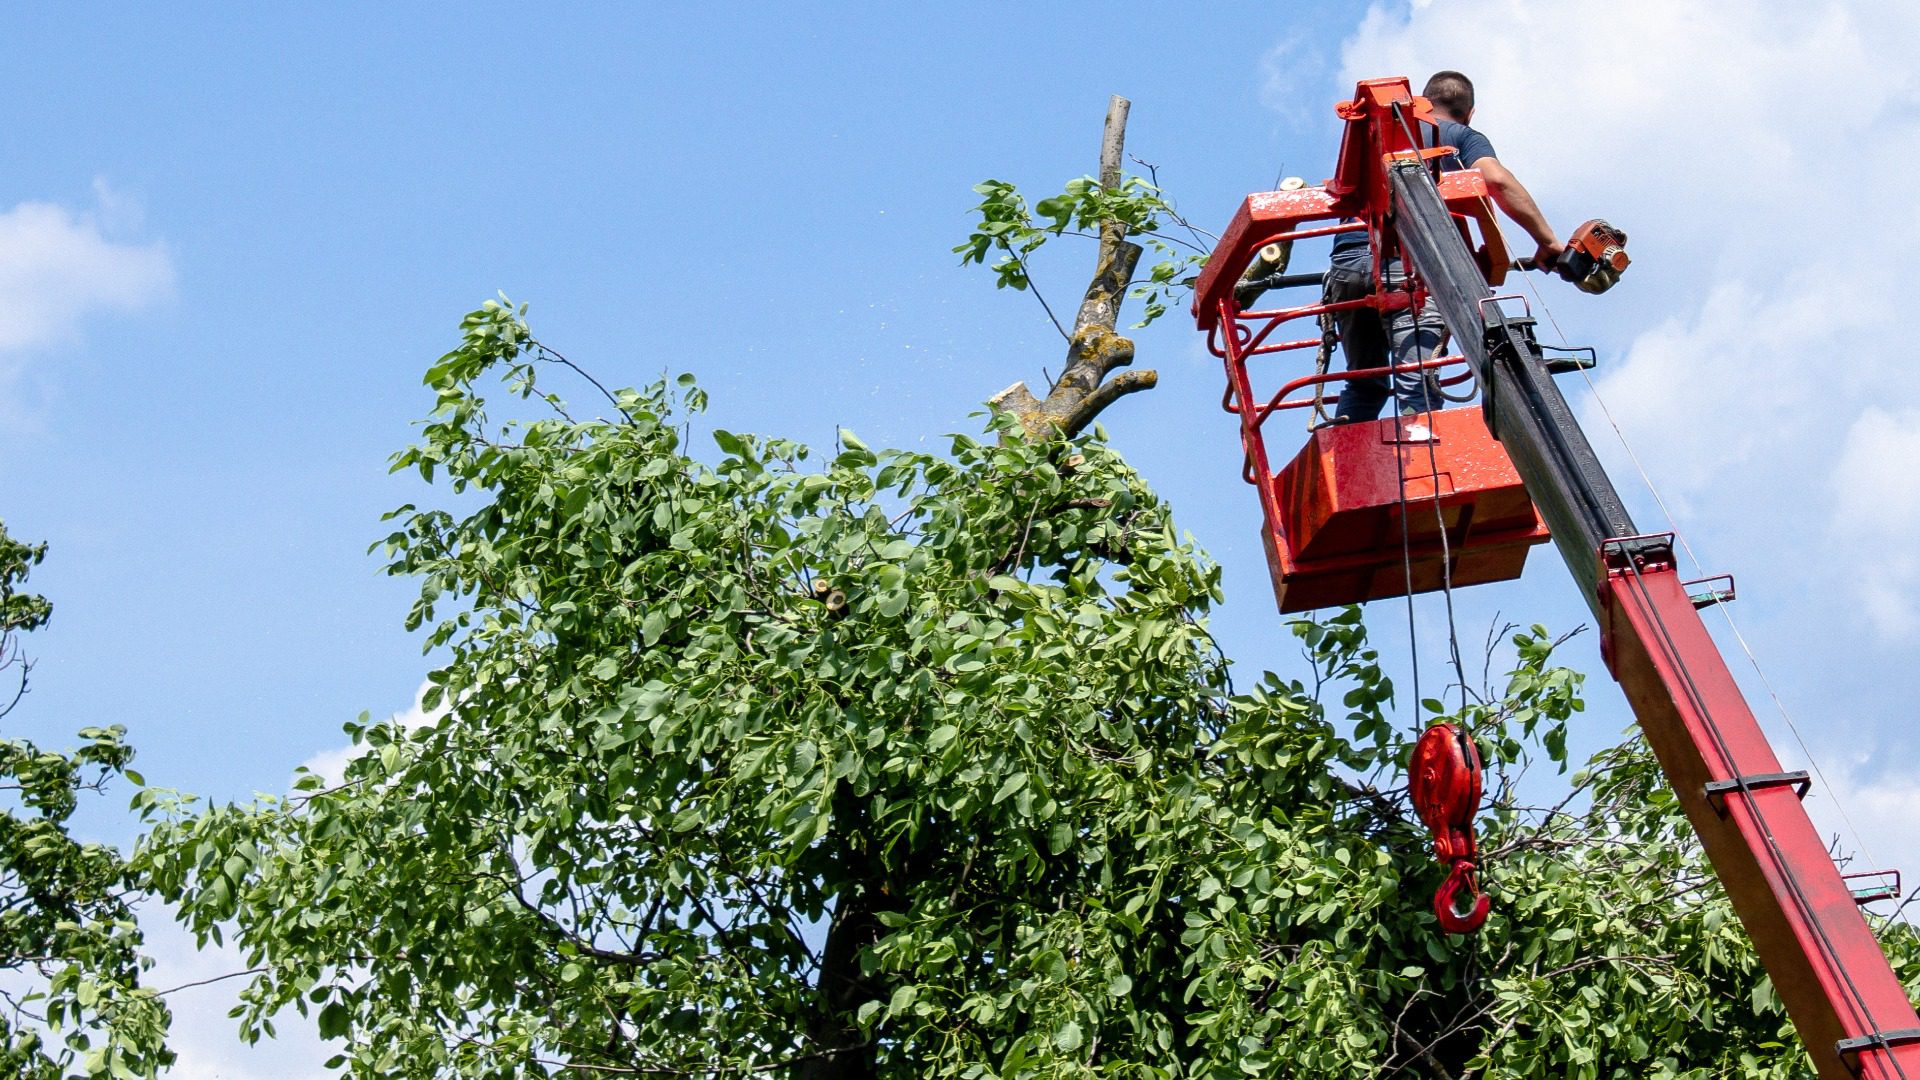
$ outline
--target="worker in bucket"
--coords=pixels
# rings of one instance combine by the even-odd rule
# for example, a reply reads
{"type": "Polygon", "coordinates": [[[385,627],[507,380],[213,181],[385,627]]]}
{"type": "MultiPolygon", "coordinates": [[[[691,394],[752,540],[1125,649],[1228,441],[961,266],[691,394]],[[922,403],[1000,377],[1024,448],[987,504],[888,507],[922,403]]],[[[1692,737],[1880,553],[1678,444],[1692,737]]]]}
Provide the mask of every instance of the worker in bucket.
{"type": "MultiPolygon", "coordinates": [[[[1347,380],[1336,405],[1335,423],[1376,419],[1390,394],[1397,399],[1401,414],[1431,411],[1443,402],[1429,371],[1411,366],[1433,357],[1441,346],[1445,328],[1429,300],[1416,311],[1408,306],[1386,313],[1363,307],[1337,312],[1337,327],[1350,371],[1407,364],[1408,370],[1380,376],[1347,380]]],[[[1438,119],[1437,145],[1453,146],[1457,152],[1442,159],[1442,169],[1476,168],[1482,173],[1495,204],[1536,242],[1535,263],[1546,268],[1557,265],[1565,248],[1527,190],[1498,160],[1488,137],[1468,125],[1475,109],[1474,88],[1466,75],[1449,70],[1433,74],[1423,90],[1438,119]]],[[[1327,303],[1364,298],[1373,291],[1373,255],[1365,231],[1342,233],[1335,239],[1324,294],[1327,303]]],[[[1381,287],[1391,291],[1404,285],[1407,272],[1396,256],[1382,268],[1381,287]]]]}

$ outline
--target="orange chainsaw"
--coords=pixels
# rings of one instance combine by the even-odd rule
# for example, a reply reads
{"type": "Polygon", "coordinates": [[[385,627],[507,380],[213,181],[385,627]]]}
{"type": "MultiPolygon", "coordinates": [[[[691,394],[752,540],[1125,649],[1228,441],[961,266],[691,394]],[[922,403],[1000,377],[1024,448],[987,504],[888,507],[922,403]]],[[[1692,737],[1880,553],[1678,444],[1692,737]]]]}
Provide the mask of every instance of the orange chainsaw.
{"type": "Polygon", "coordinates": [[[1627,234],[1601,219],[1590,219],[1577,228],[1568,240],[1560,257],[1550,266],[1541,266],[1531,257],[1520,259],[1514,265],[1515,269],[1526,270],[1538,269],[1556,273],[1585,292],[1596,294],[1604,292],[1614,285],[1631,261],[1625,249],[1627,234]]]}

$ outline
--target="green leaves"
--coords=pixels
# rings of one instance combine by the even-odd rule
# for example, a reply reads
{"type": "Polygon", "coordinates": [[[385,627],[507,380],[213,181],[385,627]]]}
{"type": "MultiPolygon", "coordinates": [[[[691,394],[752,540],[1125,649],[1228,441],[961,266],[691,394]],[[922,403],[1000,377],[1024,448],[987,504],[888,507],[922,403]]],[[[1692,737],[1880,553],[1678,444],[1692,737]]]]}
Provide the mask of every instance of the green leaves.
{"type": "Polygon", "coordinates": [[[952,250],[962,255],[962,263],[985,263],[990,253],[997,251],[1004,254],[990,266],[996,274],[996,287],[1026,290],[1029,284],[1024,259],[1044,243],[1048,235],[1064,228],[1064,221],[1050,231],[1037,226],[1024,198],[1011,183],[989,179],[974,186],[974,191],[984,197],[974,209],[980,218],[967,240],[952,250]]]}
{"type": "Polygon", "coordinates": [[[1062,192],[1042,199],[1030,208],[1014,184],[990,178],[973,187],[983,200],[973,209],[978,219],[966,241],[952,249],[962,257],[962,263],[986,264],[989,256],[999,254],[990,267],[996,274],[996,287],[1026,290],[1031,286],[1029,258],[1051,238],[1068,233],[1096,236],[1103,222],[1114,221],[1126,236],[1136,238],[1161,257],[1148,268],[1146,277],[1133,282],[1129,295],[1145,301],[1144,318],[1135,326],[1145,326],[1166,312],[1177,297],[1190,290],[1208,253],[1200,245],[1169,235],[1168,226],[1176,225],[1198,237],[1157,187],[1138,176],[1128,176],[1115,188],[1104,188],[1093,176],[1069,180],[1062,192]]]}
{"type": "Polygon", "coordinates": [[[31,545],[14,540],[0,523],[0,635],[30,631],[43,625],[51,613],[50,604],[43,597],[18,590],[33,568],[44,560],[46,544],[31,545]]]}
{"type": "MultiPolygon", "coordinates": [[[[696,461],[679,446],[695,386],[615,391],[619,417],[584,421],[543,388],[544,354],[511,307],[493,305],[464,320],[461,344],[430,372],[434,411],[394,466],[418,470],[465,500],[396,510],[382,551],[421,588],[409,621],[445,661],[430,681],[453,715],[431,727],[353,726],[368,752],[348,764],[346,783],[248,807],[164,813],[144,856],[196,932],[233,928],[266,969],[248,992],[243,1026],[260,1031],[277,1010],[324,1001],[316,1022],[344,1041],[350,1070],[483,1076],[537,1068],[540,1053],[617,1068],[707,1069],[718,1046],[738,1068],[765,1068],[821,1045],[856,1045],[886,1069],[963,1068],[989,1055],[1035,1067],[1138,1028],[1118,977],[1155,938],[1144,921],[1061,911],[1059,900],[1132,885],[1141,825],[1171,811],[1169,782],[1191,783],[1208,697],[1224,687],[1224,667],[1199,619],[1218,582],[1137,477],[1101,443],[998,445],[957,437],[949,457],[871,449],[847,431],[826,463],[791,441],[716,431],[719,462],[696,461]],[[480,387],[497,376],[510,394],[504,418],[480,387]],[[955,1042],[955,1016],[994,1018],[955,1042]],[[244,842],[266,855],[236,862],[221,854],[244,842]],[[1055,1017],[1029,1034],[1015,1034],[1023,1014],[1055,1017]]],[[[1139,1030],[1170,1044],[1164,1017],[1139,1030]]]]}
{"type": "Polygon", "coordinates": [[[1015,772],[1003,782],[993,796],[992,803],[996,805],[1015,795],[1024,789],[1027,785],[1028,777],[1025,772],[1015,772]]]}
{"type": "Polygon", "coordinates": [[[344,1039],[351,1031],[352,1012],[346,1004],[340,1001],[332,1001],[322,1008],[317,1015],[316,1020],[318,1032],[321,1038],[329,1040],[344,1039]]]}
{"type": "MultiPolygon", "coordinates": [[[[10,795],[0,810],[0,973],[6,976],[9,1008],[0,1012],[0,1072],[22,1077],[149,1076],[174,1060],[164,1042],[171,1015],[162,1000],[140,980],[148,964],[132,904],[143,885],[114,848],[74,838],[67,827],[83,793],[99,793],[119,774],[143,783],[128,767],[134,755],[121,726],[82,728],[79,748],[55,752],[20,738],[0,738],[0,788],[10,795]]],[[[15,634],[43,626],[52,610],[45,598],[20,591],[31,568],[43,560],[46,546],[18,543],[0,525],[0,681],[13,684],[0,692],[0,717],[9,714],[25,690],[28,669],[15,634]]]]}

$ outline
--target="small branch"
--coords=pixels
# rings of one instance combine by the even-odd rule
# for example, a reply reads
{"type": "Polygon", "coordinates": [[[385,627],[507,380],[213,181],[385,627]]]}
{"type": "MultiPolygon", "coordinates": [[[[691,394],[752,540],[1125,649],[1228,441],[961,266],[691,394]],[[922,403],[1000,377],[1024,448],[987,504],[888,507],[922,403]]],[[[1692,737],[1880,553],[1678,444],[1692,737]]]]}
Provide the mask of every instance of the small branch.
{"type": "Polygon", "coordinates": [[[1083,411],[1086,418],[1069,430],[1069,434],[1074,434],[1097,414],[1120,397],[1154,388],[1157,384],[1157,372],[1152,370],[1127,371],[1103,384],[1084,400],[1083,411]]]}
{"type": "Polygon", "coordinates": [[[185,983],[164,990],[156,991],[157,996],[165,997],[179,991],[213,984],[233,979],[260,974],[268,970],[265,966],[261,966],[185,983]]]}
{"type": "MultiPolygon", "coordinates": [[[[1209,254],[1218,243],[1218,236],[1210,231],[1198,228],[1169,204],[1167,208],[1168,216],[1193,237],[1193,243],[1188,245],[1201,254],[1209,254]]],[[[1156,165],[1146,161],[1135,155],[1128,155],[1135,163],[1148,170],[1149,180],[1156,191],[1160,191],[1156,165]]],[[[1278,190],[1282,178],[1277,176],[1273,187],[1278,190]]],[[[1165,237],[1171,241],[1178,238],[1165,237]]],[[[1284,162],[1281,169],[1284,177],[1284,162]]]]}
{"type": "Polygon", "coordinates": [[[1037,285],[1023,258],[1017,250],[1003,239],[999,244],[1013,258],[1020,267],[1028,289],[1039,302],[1050,321],[1063,338],[1070,340],[1068,333],[1059,321],[1039,290],[1037,285]]]}
{"type": "Polygon", "coordinates": [[[634,418],[621,406],[616,398],[596,378],[567,358],[535,339],[531,342],[541,357],[560,364],[572,370],[594,386],[629,423],[634,418]]]}

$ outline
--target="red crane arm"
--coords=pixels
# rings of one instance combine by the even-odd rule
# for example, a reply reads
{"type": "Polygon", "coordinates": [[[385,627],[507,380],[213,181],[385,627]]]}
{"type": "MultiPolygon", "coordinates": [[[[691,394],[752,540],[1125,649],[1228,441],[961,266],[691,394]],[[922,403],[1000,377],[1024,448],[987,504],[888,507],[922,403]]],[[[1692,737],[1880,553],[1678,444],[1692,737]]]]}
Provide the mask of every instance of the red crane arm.
{"type": "Polygon", "coordinates": [[[1783,770],[1676,574],[1670,536],[1632,554],[1623,543],[1608,548],[1600,591],[1603,657],[1627,696],[1638,721],[1698,835],[1822,1077],[1920,1077],[1920,1021],[1802,806],[1808,775],[1783,770]]]}
{"type": "Polygon", "coordinates": [[[1426,286],[1468,364],[1480,378],[1488,421],[1539,508],[1570,570],[1601,622],[1610,669],[1620,683],[1822,1078],[1920,1078],[1920,1020],[1801,805],[1806,776],[1784,773],[1675,573],[1671,536],[1640,536],[1547,369],[1528,320],[1509,316],[1481,278],[1426,170],[1413,162],[1388,164],[1394,228],[1409,263],[1426,286]]]}

